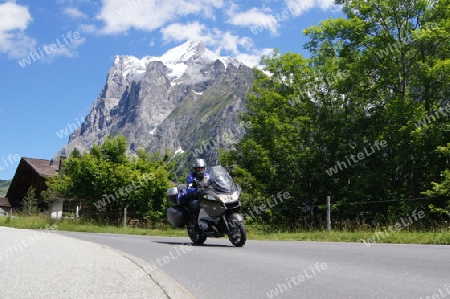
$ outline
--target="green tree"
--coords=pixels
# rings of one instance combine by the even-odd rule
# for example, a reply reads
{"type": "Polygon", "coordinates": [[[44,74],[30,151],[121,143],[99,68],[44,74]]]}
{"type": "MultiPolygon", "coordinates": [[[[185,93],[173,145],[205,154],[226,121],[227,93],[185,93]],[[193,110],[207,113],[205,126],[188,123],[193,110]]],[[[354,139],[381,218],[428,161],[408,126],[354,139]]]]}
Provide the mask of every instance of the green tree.
{"type": "MultiPolygon", "coordinates": [[[[367,176],[372,179],[356,185],[376,187],[365,188],[364,194],[379,194],[375,197],[391,196],[396,198],[417,197],[420,191],[419,185],[423,180],[422,176],[428,172],[421,171],[422,164],[416,162],[424,152],[413,143],[409,135],[415,130],[415,121],[423,115],[424,108],[434,101],[436,104],[443,103],[429,98],[422,102],[416,86],[424,83],[418,75],[421,71],[418,64],[421,54],[425,60],[432,60],[432,54],[429,50],[424,56],[424,47],[431,49],[436,45],[434,41],[417,43],[417,35],[424,39],[424,29],[430,21],[422,17],[434,8],[426,1],[337,1],[343,4],[347,19],[332,19],[321,22],[319,26],[314,26],[304,31],[312,40],[306,45],[314,54],[314,59],[319,58],[323,61],[339,57],[340,67],[349,70],[349,80],[343,91],[351,105],[358,105],[360,113],[366,113],[357,118],[355,124],[363,130],[356,129],[347,131],[371,142],[380,139],[386,140],[389,146],[387,156],[375,163],[385,170],[380,172],[377,168],[369,167],[375,171],[367,176]],[[376,192],[380,185],[366,184],[377,177],[385,186],[384,190],[389,191],[391,195],[376,192]]],[[[438,141],[434,138],[432,143],[427,145],[436,145],[438,141]]],[[[337,189],[342,190],[342,185],[337,189]]]]}
{"type": "Polygon", "coordinates": [[[21,210],[21,214],[27,216],[33,216],[38,214],[39,213],[38,202],[36,195],[36,191],[34,187],[30,186],[24,198],[23,199],[23,205],[21,210]]]}
{"type": "Polygon", "coordinates": [[[90,208],[89,213],[93,213],[97,217],[104,214],[117,223],[121,213],[126,206],[130,213],[137,213],[140,217],[154,221],[161,221],[165,213],[164,209],[168,204],[164,201],[166,189],[170,186],[168,170],[170,165],[157,155],[140,152],[136,157],[126,157],[126,139],[123,135],[117,137],[108,137],[102,145],[94,145],[89,153],[79,154],[81,153],[71,154],[64,162],[64,172],[56,177],[50,179],[47,183],[48,189],[46,193],[47,199],[58,198],[75,199],[90,208]]]}
{"type": "Polygon", "coordinates": [[[228,164],[241,166],[262,186],[265,194],[271,194],[280,190],[291,192],[292,200],[284,203],[278,217],[293,225],[303,216],[298,208],[324,204],[327,195],[331,195],[342,218],[360,216],[372,217],[377,213],[385,213],[399,207],[408,210],[410,204],[375,204],[370,206],[371,213],[362,213],[364,204],[385,201],[396,201],[418,196],[429,182],[438,179],[443,158],[433,150],[450,138],[448,117],[434,115],[437,110],[441,111],[448,100],[448,71],[449,1],[403,0],[356,0],[335,2],[342,5],[346,18],[328,19],[303,31],[310,38],[305,46],[312,54],[308,59],[293,53],[280,54],[276,51],[262,59],[263,71],[255,69],[255,80],[243,120],[252,122],[252,128],[232,152],[225,156],[228,164]],[[373,152],[372,146],[383,141],[388,145],[373,152]],[[354,157],[365,150],[369,151],[360,160],[354,157]]]}
{"type": "MultiPolygon", "coordinates": [[[[447,146],[438,147],[436,151],[447,157],[446,164],[446,168],[441,174],[442,179],[440,183],[436,182],[431,182],[432,188],[422,193],[428,196],[436,196],[443,199],[450,198],[450,175],[449,162],[448,158],[450,157],[450,143],[448,143],[447,146]]],[[[430,205],[431,212],[435,212],[442,215],[450,216],[450,199],[441,207],[437,207],[431,204],[430,205]]]]}

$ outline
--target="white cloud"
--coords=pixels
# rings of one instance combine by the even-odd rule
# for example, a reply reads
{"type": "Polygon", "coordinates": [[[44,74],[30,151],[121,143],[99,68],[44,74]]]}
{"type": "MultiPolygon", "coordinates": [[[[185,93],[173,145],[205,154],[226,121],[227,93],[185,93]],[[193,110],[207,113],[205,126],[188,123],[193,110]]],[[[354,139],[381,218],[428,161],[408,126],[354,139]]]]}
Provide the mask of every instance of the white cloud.
{"type": "Polygon", "coordinates": [[[269,49],[267,48],[260,50],[255,49],[251,50],[253,43],[252,39],[248,37],[240,37],[229,32],[224,32],[217,28],[210,29],[198,22],[192,22],[194,23],[185,24],[175,23],[161,29],[164,41],[170,41],[183,42],[189,39],[199,40],[203,41],[206,47],[217,54],[222,56],[228,54],[229,52],[240,61],[251,67],[258,65],[262,55],[267,55],[273,52],[273,49],[269,49]],[[221,53],[224,51],[228,53],[221,53]]]}
{"type": "Polygon", "coordinates": [[[16,4],[15,1],[12,1],[0,4],[0,27],[0,53],[4,53],[11,57],[17,58],[26,56],[36,45],[36,40],[25,35],[24,32],[28,25],[33,19],[28,11],[28,7],[16,4]]]}
{"type": "Polygon", "coordinates": [[[102,0],[102,7],[96,18],[104,23],[103,27],[98,30],[102,34],[115,34],[125,32],[132,28],[144,31],[160,30],[163,42],[183,42],[190,39],[197,40],[202,40],[207,47],[219,55],[240,55],[252,64],[256,64],[259,59],[259,53],[244,54],[252,49],[253,43],[252,38],[237,35],[225,30],[205,25],[201,20],[210,19],[214,20],[218,11],[229,16],[229,23],[239,26],[261,26],[275,34],[279,25],[274,16],[269,14],[270,9],[253,9],[240,13],[233,13],[239,8],[235,3],[221,0],[131,0],[126,2],[119,0],[102,0]],[[194,20],[185,22],[186,16],[194,20]]]}
{"type": "Polygon", "coordinates": [[[236,55],[240,53],[239,48],[244,48],[247,50],[251,47],[253,43],[251,39],[247,37],[240,37],[229,32],[224,32],[217,28],[208,29],[205,25],[198,22],[192,22],[194,23],[183,24],[177,23],[171,24],[161,30],[164,41],[176,41],[178,42],[185,41],[189,39],[200,40],[204,42],[204,44],[219,55],[223,49],[236,55]]]}
{"type": "Polygon", "coordinates": [[[186,24],[177,23],[171,24],[164,28],[160,30],[163,36],[163,41],[184,41],[189,39],[198,40],[203,40],[204,44],[208,44],[211,42],[211,38],[207,36],[207,29],[205,25],[200,23],[198,21],[186,24]]]}
{"type": "Polygon", "coordinates": [[[87,33],[94,33],[98,31],[98,29],[95,25],[91,24],[80,24],[79,27],[78,27],[80,31],[87,33]]]}
{"type": "Polygon", "coordinates": [[[290,13],[294,16],[298,16],[309,10],[313,8],[320,8],[323,10],[336,10],[340,9],[341,5],[336,5],[334,4],[334,0],[286,0],[285,2],[287,7],[289,8],[290,13]]]}
{"type": "Polygon", "coordinates": [[[63,10],[63,14],[67,15],[73,18],[79,18],[86,19],[87,17],[87,15],[82,12],[77,8],[72,7],[68,7],[63,10]]]}
{"type": "Polygon", "coordinates": [[[68,3],[71,4],[76,2],[89,3],[90,3],[90,0],[57,0],[56,3],[57,4],[64,4],[68,3]]]}
{"type": "MultiPolygon", "coordinates": [[[[67,57],[69,58],[78,57],[78,54],[76,50],[79,46],[85,43],[86,39],[84,37],[82,38],[74,39],[70,41],[69,39],[65,39],[67,40],[67,44],[62,43],[61,41],[62,46],[58,46],[58,48],[47,55],[43,57],[42,61],[45,62],[49,63],[53,62],[56,58],[61,57],[67,57]]],[[[52,45],[50,44],[43,46],[48,48],[52,45]]]]}
{"type": "Polygon", "coordinates": [[[240,26],[246,27],[250,27],[253,31],[258,32],[262,31],[264,29],[269,29],[273,34],[277,34],[277,29],[279,25],[274,15],[268,14],[256,8],[253,8],[245,12],[235,13],[231,11],[230,16],[229,23],[240,26]]]}
{"type": "Polygon", "coordinates": [[[28,24],[32,19],[27,7],[18,5],[13,2],[7,2],[0,5],[0,16],[2,21],[0,24],[0,31],[7,31],[16,29],[23,30],[27,28],[28,24]]]}
{"type": "Polygon", "coordinates": [[[264,48],[266,49],[259,50],[255,50],[250,53],[241,53],[236,56],[237,59],[247,65],[251,67],[259,65],[262,56],[271,54],[274,50],[270,48],[264,48]]]}
{"type": "Polygon", "coordinates": [[[230,51],[235,55],[239,54],[238,46],[241,47],[246,48],[244,49],[249,50],[253,44],[253,40],[247,37],[241,37],[234,35],[229,32],[226,32],[222,34],[221,35],[219,47],[219,51],[223,49],[227,51],[230,51]]]}
{"type": "MultiPolygon", "coordinates": [[[[209,20],[215,20],[217,14],[221,13],[227,18],[226,23],[241,27],[246,27],[256,33],[266,29],[273,34],[277,34],[283,20],[289,17],[295,17],[313,8],[319,8],[326,10],[340,7],[333,4],[335,0],[290,0],[276,1],[284,4],[278,5],[278,12],[266,7],[258,8],[250,8],[243,10],[241,5],[237,5],[233,1],[215,0],[101,0],[101,8],[95,19],[101,22],[101,26],[87,25],[82,25],[81,29],[85,32],[112,35],[126,32],[131,29],[149,32],[160,30],[163,42],[173,42],[180,43],[190,39],[202,40],[208,48],[220,55],[230,55],[237,56],[242,61],[249,65],[257,65],[262,54],[269,54],[273,49],[253,50],[253,39],[248,36],[242,36],[223,28],[221,24],[207,25],[202,21],[209,20]]],[[[155,45],[153,39],[149,46],[155,45]]]]}
{"type": "Polygon", "coordinates": [[[126,2],[119,0],[102,0],[102,7],[97,19],[104,22],[105,26],[101,29],[103,34],[112,34],[124,32],[131,28],[147,31],[152,31],[162,27],[171,22],[175,21],[181,17],[191,15],[198,15],[208,18],[214,18],[214,10],[223,6],[223,0],[155,0],[151,1],[147,0],[131,0],[126,2]]]}

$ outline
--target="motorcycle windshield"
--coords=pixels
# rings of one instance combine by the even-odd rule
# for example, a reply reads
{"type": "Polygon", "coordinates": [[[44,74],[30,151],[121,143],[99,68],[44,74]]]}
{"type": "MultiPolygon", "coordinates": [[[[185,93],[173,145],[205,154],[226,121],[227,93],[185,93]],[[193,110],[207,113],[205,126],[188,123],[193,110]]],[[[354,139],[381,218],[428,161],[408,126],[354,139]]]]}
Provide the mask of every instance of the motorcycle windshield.
{"type": "Polygon", "coordinates": [[[210,186],[216,191],[222,193],[230,193],[238,190],[237,187],[231,177],[226,170],[226,169],[219,165],[219,166],[208,167],[208,172],[211,176],[211,181],[210,186]]]}

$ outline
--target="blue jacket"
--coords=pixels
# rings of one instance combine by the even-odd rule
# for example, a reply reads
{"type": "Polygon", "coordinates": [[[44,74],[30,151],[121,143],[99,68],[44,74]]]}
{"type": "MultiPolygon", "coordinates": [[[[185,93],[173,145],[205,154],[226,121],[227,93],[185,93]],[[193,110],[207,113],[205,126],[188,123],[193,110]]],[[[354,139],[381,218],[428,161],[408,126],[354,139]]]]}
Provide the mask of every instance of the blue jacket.
{"type": "MultiPolygon", "coordinates": [[[[189,201],[189,196],[186,195],[192,195],[196,192],[197,188],[192,186],[194,182],[196,175],[194,171],[193,173],[189,174],[187,180],[188,189],[185,189],[179,190],[178,199],[178,204],[182,205],[186,204],[187,201],[189,201]]],[[[204,175],[204,180],[208,180],[211,179],[211,178],[210,174],[205,172],[204,175]]]]}
{"type": "MultiPolygon", "coordinates": [[[[192,186],[192,185],[194,182],[196,175],[196,174],[197,173],[193,172],[189,174],[188,173],[187,182],[188,187],[187,192],[189,193],[194,192],[198,189],[197,188],[192,186]]],[[[209,173],[205,172],[204,175],[204,180],[209,180],[211,179],[211,175],[209,173]]]]}

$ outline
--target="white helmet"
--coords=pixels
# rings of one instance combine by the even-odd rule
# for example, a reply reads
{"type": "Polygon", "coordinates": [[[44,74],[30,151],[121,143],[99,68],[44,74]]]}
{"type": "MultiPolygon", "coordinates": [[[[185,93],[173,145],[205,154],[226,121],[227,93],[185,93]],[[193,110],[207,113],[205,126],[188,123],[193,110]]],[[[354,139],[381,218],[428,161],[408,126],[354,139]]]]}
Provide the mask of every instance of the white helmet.
{"type": "Polygon", "coordinates": [[[196,158],[194,161],[193,166],[192,166],[197,175],[205,173],[204,172],[206,167],[206,163],[205,163],[204,159],[196,158]]]}

